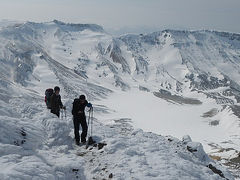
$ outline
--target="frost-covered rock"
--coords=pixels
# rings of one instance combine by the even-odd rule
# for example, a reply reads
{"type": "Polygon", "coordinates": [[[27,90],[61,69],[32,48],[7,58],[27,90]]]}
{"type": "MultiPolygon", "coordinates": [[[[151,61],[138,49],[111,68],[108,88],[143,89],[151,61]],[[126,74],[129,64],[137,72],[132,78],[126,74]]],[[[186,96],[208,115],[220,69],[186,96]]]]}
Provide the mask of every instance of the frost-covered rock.
{"type": "Polygon", "coordinates": [[[209,157],[208,156],[203,149],[203,147],[201,143],[195,142],[188,142],[187,145],[187,150],[194,154],[194,155],[202,161],[210,161],[209,157]]]}
{"type": "Polygon", "coordinates": [[[186,136],[183,136],[182,140],[184,144],[189,144],[187,143],[192,142],[192,140],[190,136],[188,135],[184,135],[186,136]]]}

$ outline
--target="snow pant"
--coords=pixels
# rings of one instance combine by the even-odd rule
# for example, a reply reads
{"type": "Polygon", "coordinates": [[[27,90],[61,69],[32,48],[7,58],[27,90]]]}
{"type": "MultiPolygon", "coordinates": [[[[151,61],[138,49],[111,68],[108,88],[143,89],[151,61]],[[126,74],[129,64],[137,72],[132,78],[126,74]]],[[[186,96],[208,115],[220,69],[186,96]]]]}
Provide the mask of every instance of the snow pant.
{"type": "Polygon", "coordinates": [[[75,138],[76,142],[79,142],[80,141],[79,128],[81,124],[82,129],[81,138],[81,142],[86,142],[86,139],[88,128],[86,120],[86,119],[85,115],[84,117],[74,117],[73,120],[74,126],[74,130],[75,138]]]}
{"type": "Polygon", "coordinates": [[[51,114],[52,113],[58,116],[59,118],[60,116],[60,110],[51,110],[51,114]]]}

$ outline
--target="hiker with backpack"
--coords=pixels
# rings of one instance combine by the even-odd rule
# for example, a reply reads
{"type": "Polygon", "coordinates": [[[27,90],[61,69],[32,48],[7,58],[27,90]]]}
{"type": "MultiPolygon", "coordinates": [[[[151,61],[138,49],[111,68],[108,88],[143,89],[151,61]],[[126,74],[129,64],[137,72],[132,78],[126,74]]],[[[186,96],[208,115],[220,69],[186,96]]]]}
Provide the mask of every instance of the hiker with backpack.
{"type": "Polygon", "coordinates": [[[85,107],[88,107],[92,109],[92,104],[87,102],[85,95],[81,95],[80,97],[74,100],[73,104],[72,113],[73,117],[74,129],[75,139],[76,145],[80,145],[80,141],[79,128],[81,124],[82,129],[81,138],[81,143],[84,144],[86,143],[86,139],[88,128],[86,120],[85,109],[85,107]]]}
{"type": "Polygon", "coordinates": [[[58,116],[59,118],[60,114],[60,109],[66,109],[65,105],[64,107],[61,100],[61,97],[59,93],[60,93],[60,89],[57,85],[54,89],[54,91],[50,99],[50,105],[51,113],[52,113],[58,116]]]}
{"type": "Polygon", "coordinates": [[[46,102],[47,109],[51,109],[51,103],[50,100],[51,102],[51,97],[53,94],[54,90],[51,88],[49,88],[45,90],[45,104],[46,102]]]}

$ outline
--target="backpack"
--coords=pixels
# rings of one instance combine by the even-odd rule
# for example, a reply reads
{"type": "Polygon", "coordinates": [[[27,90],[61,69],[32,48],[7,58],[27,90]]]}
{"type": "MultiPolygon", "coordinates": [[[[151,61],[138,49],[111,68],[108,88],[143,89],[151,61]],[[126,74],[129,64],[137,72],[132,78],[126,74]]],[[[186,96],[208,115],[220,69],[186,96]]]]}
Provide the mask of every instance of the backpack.
{"type": "Polygon", "coordinates": [[[45,102],[48,109],[51,109],[51,105],[50,100],[51,102],[51,97],[53,94],[54,90],[51,88],[47,89],[45,91],[45,102]]]}

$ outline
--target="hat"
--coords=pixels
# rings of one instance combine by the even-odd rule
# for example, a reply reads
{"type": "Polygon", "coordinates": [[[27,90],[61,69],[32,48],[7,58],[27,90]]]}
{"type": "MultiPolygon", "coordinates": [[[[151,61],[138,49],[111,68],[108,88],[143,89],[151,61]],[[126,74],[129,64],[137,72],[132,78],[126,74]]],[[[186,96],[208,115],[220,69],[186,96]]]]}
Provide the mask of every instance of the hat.
{"type": "Polygon", "coordinates": [[[85,95],[80,95],[79,99],[81,100],[85,100],[86,99],[85,95]]]}
{"type": "Polygon", "coordinates": [[[60,91],[60,89],[57,85],[55,88],[54,86],[54,91],[57,92],[55,91],[60,91]]]}

